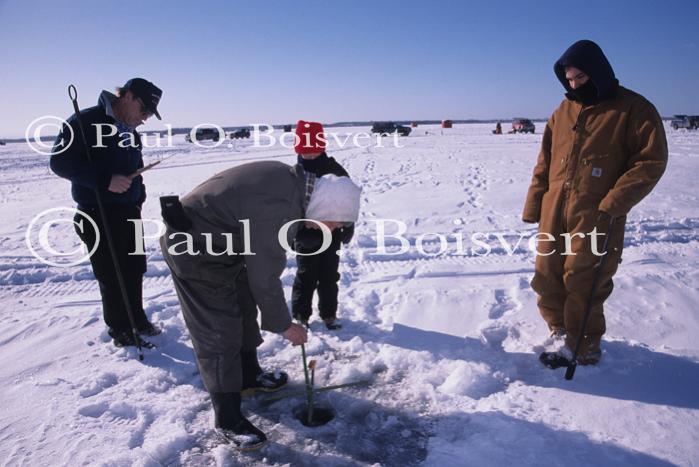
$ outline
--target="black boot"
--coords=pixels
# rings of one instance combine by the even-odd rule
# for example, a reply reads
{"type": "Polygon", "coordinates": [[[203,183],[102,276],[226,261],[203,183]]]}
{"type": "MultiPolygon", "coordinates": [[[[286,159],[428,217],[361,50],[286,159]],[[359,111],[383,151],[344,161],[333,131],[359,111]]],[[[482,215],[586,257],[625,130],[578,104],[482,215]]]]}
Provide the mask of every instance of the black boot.
{"type": "Polygon", "coordinates": [[[266,435],[252,424],[249,420],[242,415],[241,410],[241,397],[240,393],[235,392],[231,393],[210,393],[211,399],[215,414],[215,426],[217,432],[225,442],[233,443],[239,451],[249,451],[259,449],[266,443],[267,439],[266,435]]]}
{"type": "Polygon", "coordinates": [[[570,367],[573,358],[572,351],[567,346],[563,345],[557,351],[549,352],[542,352],[539,357],[540,362],[550,369],[556,369],[562,367],[570,367]]]}
{"type": "Polygon", "coordinates": [[[288,381],[288,375],[283,371],[265,372],[261,368],[258,361],[256,349],[252,350],[240,351],[243,377],[242,395],[247,396],[251,395],[258,391],[269,392],[274,392],[284,387],[288,381]]]}
{"type": "Polygon", "coordinates": [[[241,350],[240,354],[243,378],[243,387],[247,386],[254,381],[257,376],[263,372],[259,364],[256,348],[251,350],[241,350]]]}
{"type": "MultiPolygon", "coordinates": [[[[115,331],[110,328],[108,331],[109,336],[113,338],[113,344],[117,347],[125,347],[136,346],[136,342],[133,335],[132,331],[127,331],[119,332],[115,331]]],[[[155,345],[148,341],[142,338],[139,339],[142,348],[149,349],[155,348],[155,345]]]]}
{"type": "Polygon", "coordinates": [[[158,326],[147,320],[140,322],[137,326],[137,330],[140,335],[148,336],[153,337],[151,336],[156,336],[162,333],[162,329],[158,326]]]}
{"type": "Polygon", "coordinates": [[[328,330],[338,330],[342,328],[342,325],[337,322],[336,318],[332,317],[328,318],[324,318],[323,321],[325,325],[328,330]]]}

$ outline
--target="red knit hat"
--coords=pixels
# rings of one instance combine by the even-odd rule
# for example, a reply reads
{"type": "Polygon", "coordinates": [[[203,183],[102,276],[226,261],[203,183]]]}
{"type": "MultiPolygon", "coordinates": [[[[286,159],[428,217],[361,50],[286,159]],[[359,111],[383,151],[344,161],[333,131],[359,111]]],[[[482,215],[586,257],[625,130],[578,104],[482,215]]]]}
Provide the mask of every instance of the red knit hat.
{"type": "Polygon", "coordinates": [[[298,120],[296,128],[295,149],[296,154],[308,154],[324,152],[326,145],[326,141],[324,137],[324,132],[322,124],[318,122],[307,122],[302,120],[298,120]]]}

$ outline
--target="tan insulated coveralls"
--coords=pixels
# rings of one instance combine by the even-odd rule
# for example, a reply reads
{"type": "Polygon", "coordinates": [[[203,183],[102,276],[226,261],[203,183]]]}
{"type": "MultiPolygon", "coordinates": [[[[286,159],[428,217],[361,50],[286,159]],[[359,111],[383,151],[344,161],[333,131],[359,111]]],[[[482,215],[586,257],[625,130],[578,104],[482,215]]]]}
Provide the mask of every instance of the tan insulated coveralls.
{"type": "MultiPolygon", "coordinates": [[[[549,120],[543,135],[542,145],[524,207],[523,221],[539,222],[539,233],[547,232],[557,237],[555,242],[540,242],[532,286],[537,293],[539,310],[550,328],[564,328],[567,332],[566,344],[573,349],[577,340],[600,258],[592,252],[590,235],[572,237],[570,255],[565,255],[565,242],[561,234],[588,234],[596,226],[598,232],[607,232],[609,221],[599,221],[599,210],[614,218],[612,237],[609,241],[608,255],[601,271],[581,352],[598,349],[600,340],[605,331],[603,304],[612,292],[612,278],[621,260],[626,214],[651,191],[665,170],[668,155],[666,139],[662,121],[653,105],[640,95],[620,86],[614,98],[586,107],[575,101],[565,99],[549,120]]],[[[598,252],[602,249],[603,237],[598,237],[598,252]]]]}

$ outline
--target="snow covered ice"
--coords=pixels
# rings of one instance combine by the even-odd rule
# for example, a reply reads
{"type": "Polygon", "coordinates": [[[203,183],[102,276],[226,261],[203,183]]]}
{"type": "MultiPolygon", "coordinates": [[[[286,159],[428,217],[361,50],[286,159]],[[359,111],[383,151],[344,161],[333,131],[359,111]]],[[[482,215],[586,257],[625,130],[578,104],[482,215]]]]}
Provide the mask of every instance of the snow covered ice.
{"type": "MultiPolygon", "coordinates": [[[[144,283],[144,307],[165,331],[152,339],[157,346],[139,363],[133,350],[113,347],[102,322],[99,293],[88,263],[53,268],[32,257],[25,244],[25,232],[33,217],[48,208],[73,206],[68,182],[50,173],[46,159],[19,142],[0,147],[1,260],[0,269],[0,382],[3,409],[0,413],[0,458],[5,465],[386,465],[699,465],[699,219],[696,178],[699,167],[699,133],[667,129],[670,154],[669,168],[657,187],[629,216],[623,262],[615,279],[615,290],[607,304],[603,361],[596,367],[579,367],[574,381],[563,381],[563,371],[546,370],[536,359],[548,335],[529,286],[535,258],[524,240],[510,256],[507,249],[536,231],[519,219],[542,135],[491,135],[491,124],[472,124],[441,131],[437,126],[421,126],[400,141],[405,147],[327,149],[363,188],[362,211],[353,243],[342,250],[339,316],[344,328],[330,333],[319,320],[312,321],[307,353],[317,361],[317,387],[370,379],[372,385],[322,393],[317,401],[335,410],[335,418],[324,427],[306,428],[291,413],[304,397],[264,403],[254,398],[244,399],[243,408],[271,440],[262,451],[244,455],[219,442],[214,432],[210,404],[197,373],[193,352],[166,267],[155,239],[147,239],[148,269],[144,283]],[[469,234],[488,233],[489,255],[458,250],[453,234],[444,253],[426,256],[416,248],[417,239],[424,233],[469,234]],[[410,250],[398,253],[400,242],[390,242],[386,252],[376,250],[376,218],[404,221],[410,250]]],[[[273,159],[292,164],[296,156],[283,147],[261,149],[237,141],[236,147],[198,148],[176,135],[174,147],[144,150],[145,163],[176,153],[144,176],[148,191],[143,218],[160,219],[158,196],[185,193],[214,173],[243,162],[273,159]]],[[[262,367],[287,371],[296,386],[304,381],[300,352],[277,335],[267,334],[259,351],[262,367]]],[[[79,243],[70,226],[56,226],[58,247],[75,248],[79,243]]],[[[282,280],[289,298],[295,272],[295,260],[290,256],[282,280]]],[[[426,252],[440,249],[436,236],[423,237],[426,252]]],[[[369,131],[364,127],[331,129],[343,134],[369,131]]]]}

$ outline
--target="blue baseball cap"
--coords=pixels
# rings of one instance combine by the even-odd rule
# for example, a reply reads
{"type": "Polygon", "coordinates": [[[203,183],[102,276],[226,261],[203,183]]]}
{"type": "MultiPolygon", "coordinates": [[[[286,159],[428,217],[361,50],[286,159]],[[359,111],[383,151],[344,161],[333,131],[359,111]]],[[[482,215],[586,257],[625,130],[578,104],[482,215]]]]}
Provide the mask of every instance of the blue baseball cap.
{"type": "Polygon", "coordinates": [[[153,83],[142,78],[133,78],[126,82],[123,88],[132,92],[134,95],[142,100],[147,110],[155,115],[161,121],[161,117],[157,109],[157,106],[162,96],[162,90],[153,84],[153,83]]]}

